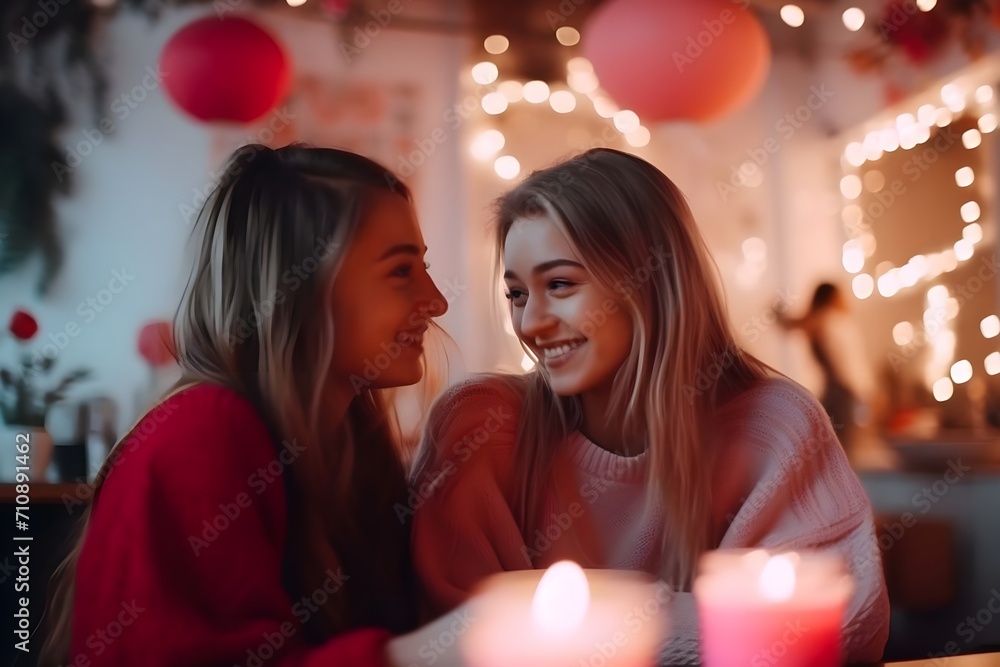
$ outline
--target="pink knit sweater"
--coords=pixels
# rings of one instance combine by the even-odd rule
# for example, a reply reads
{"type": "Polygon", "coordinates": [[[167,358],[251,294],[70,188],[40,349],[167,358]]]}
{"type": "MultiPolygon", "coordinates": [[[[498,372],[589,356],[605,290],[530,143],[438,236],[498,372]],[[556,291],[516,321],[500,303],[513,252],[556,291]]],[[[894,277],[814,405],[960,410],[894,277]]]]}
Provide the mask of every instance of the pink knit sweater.
{"type": "MultiPolygon", "coordinates": [[[[542,568],[567,557],[589,568],[634,569],[660,575],[660,540],[665,521],[661,507],[646,501],[647,456],[624,457],[608,452],[576,433],[560,446],[556,459],[558,483],[540,511],[545,523],[535,535],[524,538],[512,511],[515,441],[521,397],[496,378],[473,380],[452,388],[435,405],[428,424],[428,436],[437,446],[436,458],[420,481],[434,480],[417,489],[413,539],[414,561],[438,613],[462,603],[481,579],[501,571],[542,568]]],[[[789,379],[777,378],[764,381],[727,404],[718,414],[724,436],[714,475],[711,528],[719,548],[826,548],[841,553],[849,564],[857,587],[844,622],[845,656],[849,662],[877,662],[881,657],[889,631],[889,607],[869,502],[833,432],[828,418],[813,396],[789,379]]],[[[671,637],[660,660],[667,663],[692,663],[698,660],[698,619],[692,594],[679,591],[671,601],[671,637]]]]}

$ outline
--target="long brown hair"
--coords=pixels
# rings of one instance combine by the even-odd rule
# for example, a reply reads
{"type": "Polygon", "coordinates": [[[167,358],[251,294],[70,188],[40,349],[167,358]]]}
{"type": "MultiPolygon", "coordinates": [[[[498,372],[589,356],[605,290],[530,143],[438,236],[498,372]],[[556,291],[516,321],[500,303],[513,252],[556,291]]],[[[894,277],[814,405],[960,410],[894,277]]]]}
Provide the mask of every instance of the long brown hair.
{"type": "MultiPolygon", "coordinates": [[[[663,539],[664,578],[679,588],[689,587],[699,554],[709,546],[712,413],[721,402],[767,375],[768,367],[738,347],[731,331],[715,267],[681,192],[661,171],[638,157],[612,149],[594,149],[533,174],[497,201],[496,249],[498,267],[502,267],[504,243],[516,219],[546,217],[562,227],[589,271],[620,298],[634,321],[631,354],[615,376],[609,413],[621,419],[624,442],[644,442],[650,454],[650,496],[662,501],[671,531],[663,539]]],[[[533,371],[515,383],[525,395],[517,439],[516,499],[519,522],[526,537],[534,534],[539,519],[534,512],[550,479],[555,444],[583,423],[579,398],[558,396],[549,388],[543,365],[533,371]]]]}
{"type": "MultiPolygon", "coordinates": [[[[273,150],[257,144],[237,149],[201,211],[193,234],[198,245],[194,266],[174,322],[178,361],[185,382],[207,382],[229,387],[252,402],[267,425],[275,442],[298,442],[304,450],[285,471],[288,524],[284,584],[293,600],[320,588],[328,572],[342,568],[351,578],[307,623],[304,636],[316,642],[351,627],[376,623],[402,633],[414,626],[407,535],[391,508],[406,497],[405,477],[394,416],[385,393],[362,388],[351,404],[336,442],[321,442],[322,397],[333,353],[334,323],[329,306],[333,279],[373,197],[392,195],[411,199],[408,189],[383,167],[352,152],[295,145],[273,150]],[[290,271],[305,266],[300,283],[289,282],[290,271]]],[[[59,665],[69,653],[73,579],[92,507],[88,505],[81,520],[81,537],[54,576],[50,591],[49,635],[39,665],[59,665]]],[[[121,446],[112,451],[95,481],[94,499],[121,446]]]]}

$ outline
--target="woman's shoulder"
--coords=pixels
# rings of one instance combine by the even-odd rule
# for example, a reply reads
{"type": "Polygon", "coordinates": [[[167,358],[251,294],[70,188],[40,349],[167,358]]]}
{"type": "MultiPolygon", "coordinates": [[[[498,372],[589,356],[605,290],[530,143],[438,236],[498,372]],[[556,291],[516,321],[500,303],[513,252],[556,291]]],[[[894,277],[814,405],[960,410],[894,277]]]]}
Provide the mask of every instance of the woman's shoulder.
{"type": "Polygon", "coordinates": [[[771,375],[755,382],[729,398],[719,409],[725,415],[751,416],[755,415],[777,419],[801,419],[810,420],[824,414],[820,403],[810,391],[793,380],[783,375],[771,375]]]}
{"type": "Polygon", "coordinates": [[[230,388],[210,383],[198,383],[169,396],[150,409],[135,425],[120,444],[120,456],[142,451],[146,460],[184,460],[194,465],[197,460],[208,464],[215,453],[223,457],[236,453],[245,458],[258,458],[253,451],[257,449],[271,453],[270,436],[265,423],[252,403],[246,398],[230,388]]]}
{"type": "Polygon", "coordinates": [[[512,460],[524,392],[523,381],[519,376],[495,374],[475,376],[452,386],[439,397],[428,416],[420,461],[416,467],[419,476],[425,474],[428,467],[461,463],[467,471],[474,467],[467,464],[474,459],[487,468],[495,469],[505,461],[512,460]]]}
{"type": "Polygon", "coordinates": [[[158,432],[167,432],[177,429],[187,430],[196,429],[207,429],[215,431],[230,424],[241,424],[251,428],[258,426],[263,429],[264,423],[253,404],[246,398],[229,387],[210,383],[196,383],[168,396],[147,411],[135,426],[133,432],[149,432],[153,429],[158,432]]]}
{"type": "Polygon", "coordinates": [[[526,389],[526,376],[498,374],[479,374],[471,377],[450,387],[436,400],[431,412],[429,424],[433,427],[456,421],[481,421],[489,417],[501,427],[514,428],[523,403],[526,389]]]}
{"type": "Polygon", "coordinates": [[[784,376],[776,375],[761,379],[737,394],[721,406],[718,423],[724,434],[738,432],[751,441],[768,448],[788,446],[796,447],[805,442],[812,442],[818,438],[836,440],[827,415],[816,397],[800,384],[784,376]]]}

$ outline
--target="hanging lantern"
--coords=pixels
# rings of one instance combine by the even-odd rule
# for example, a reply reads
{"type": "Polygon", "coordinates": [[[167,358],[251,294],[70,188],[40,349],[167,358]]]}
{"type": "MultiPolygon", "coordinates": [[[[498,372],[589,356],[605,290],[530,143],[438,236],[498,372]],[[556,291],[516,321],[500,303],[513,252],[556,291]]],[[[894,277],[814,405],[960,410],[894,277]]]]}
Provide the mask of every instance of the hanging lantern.
{"type": "Polygon", "coordinates": [[[771,58],[770,45],[764,28],[753,12],[729,0],[611,0],[592,12],[583,30],[583,52],[592,63],[601,83],[620,107],[634,110],[644,121],[681,120],[705,121],[719,118],[740,108],[756,95],[766,80],[771,58]]]}
{"type": "Polygon", "coordinates": [[[236,16],[220,18],[210,16],[189,24],[173,35],[164,47],[160,59],[166,90],[176,104],[197,119],[204,121],[227,121],[248,123],[258,119],[274,108],[287,91],[290,79],[290,66],[283,49],[270,34],[248,19],[236,16]]]}
{"type": "Polygon", "coordinates": [[[138,337],[138,349],[140,354],[147,363],[154,368],[171,365],[175,362],[175,349],[171,324],[165,321],[157,320],[145,324],[140,330],[138,337]]]}

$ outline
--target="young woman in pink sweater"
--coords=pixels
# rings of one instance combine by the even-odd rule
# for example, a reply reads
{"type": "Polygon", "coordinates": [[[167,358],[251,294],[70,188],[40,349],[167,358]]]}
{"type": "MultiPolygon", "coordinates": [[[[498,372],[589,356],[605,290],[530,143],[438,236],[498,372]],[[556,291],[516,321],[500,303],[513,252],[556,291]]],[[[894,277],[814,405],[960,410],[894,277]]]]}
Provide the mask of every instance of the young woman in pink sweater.
{"type": "Polygon", "coordinates": [[[416,567],[439,612],[459,605],[485,576],[501,571],[546,567],[565,558],[587,567],[643,570],[664,579],[676,592],[671,604],[672,636],[662,660],[685,663],[697,659],[697,615],[690,589],[701,553],[714,548],[826,549],[844,555],[857,585],[844,625],[846,659],[859,662],[878,661],[888,635],[888,604],[869,501],[846,459],[821,405],[806,391],[742,350],[729,326],[714,267],[681,192],[659,170],[635,156],[609,149],[596,149],[534,174],[498,201],[497,247],[515,332],[537,367],[525,376],[484,376],[450,389],[433,408],[412,481],[420,502],[414,518],[413,549],[416,567]]]}

